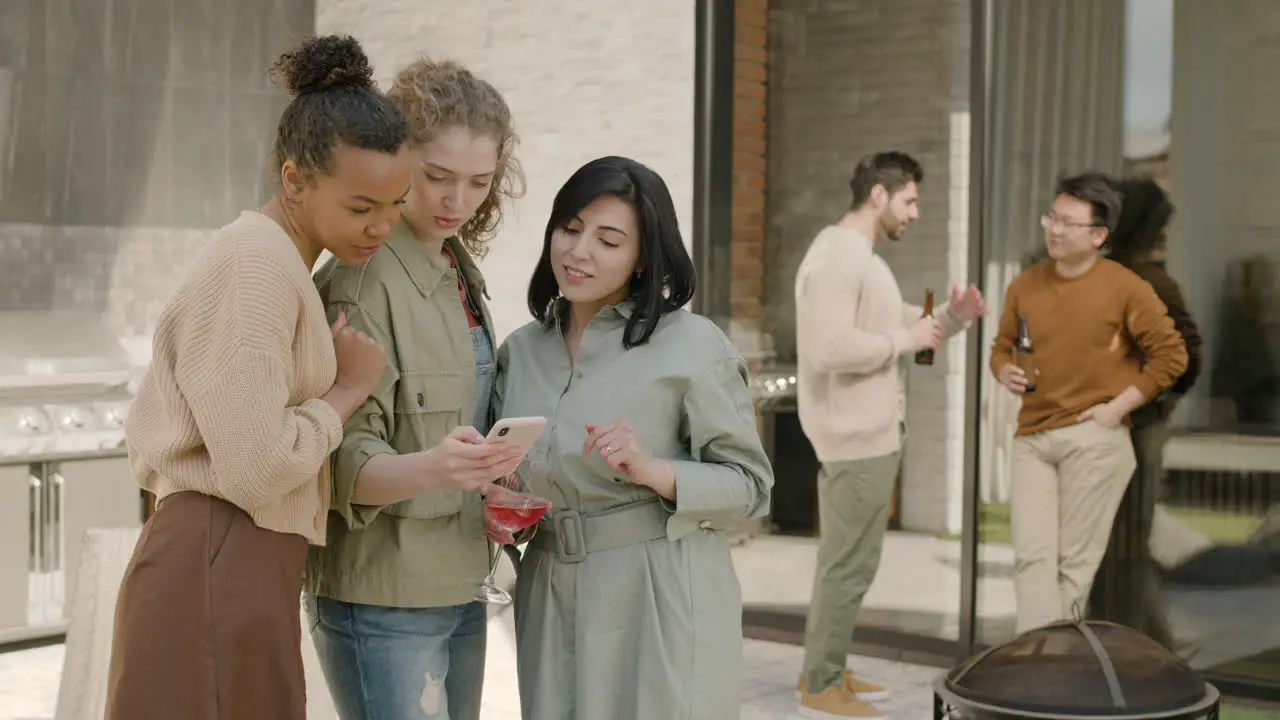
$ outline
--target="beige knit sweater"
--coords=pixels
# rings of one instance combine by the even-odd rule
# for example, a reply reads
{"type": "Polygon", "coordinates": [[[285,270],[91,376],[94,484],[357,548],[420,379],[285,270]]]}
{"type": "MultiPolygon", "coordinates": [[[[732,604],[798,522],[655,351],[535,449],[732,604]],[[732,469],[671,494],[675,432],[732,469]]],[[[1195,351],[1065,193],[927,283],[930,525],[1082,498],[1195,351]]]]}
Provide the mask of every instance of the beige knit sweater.
{"type": "Polygon", "coordinates": [[[319,399],[333,384],[338,365],[322,305],[309,273],[289,236],[272,219],[255,212],[246,212],[218,232],[200,254],[158,320],[151,366],[141,383],[124,428],[132,467],[137,482],[160,499],[179,491],[195,491],[227,500],[246,511],[260,528],[305,536],[312,544],[323,545],[329,499],[329,454],[342,440],[342,419],[330,405],[319,399]]]}
{"type": "MultiPolygon", "coordinates": [[[[795,283],[798,371],[798,414],[803,429],[821,463],[869,459],[901,450],[900,424],[903,418],[900,358],[914,353],[910,328],[921,316],[922,308],[906,302],[888,264],[874,251],[872,242],[853,229],[830,225],[817,235],[802,260],[795,283]]],[[[944,305],[934,311],[948,337],[967,326],[944,305]]]]}

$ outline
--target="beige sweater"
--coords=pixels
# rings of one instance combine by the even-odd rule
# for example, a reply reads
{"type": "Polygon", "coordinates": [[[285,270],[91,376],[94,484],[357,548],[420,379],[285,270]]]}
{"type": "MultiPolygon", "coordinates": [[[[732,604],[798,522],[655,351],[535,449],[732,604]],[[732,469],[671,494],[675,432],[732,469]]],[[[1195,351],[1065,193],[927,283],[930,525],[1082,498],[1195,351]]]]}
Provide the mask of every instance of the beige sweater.
{"type": "Polygon", "coordinates": [[[329,454],[342,440],[342,419],[330,405],[319,399],[333,384],[338,366],[324,311],[309,272],[290,238],[270,217],[248,211],[218,232],[200,254],[158,320],[151,366],[141,383],[124,428],[132,467],[138,483],[161,499],[174,492],[195,491],[227,500],[246,511],[260,528],[305,536],[313,544],[324,544],[329,496],[329,454]]]}
{"type": "MultiPolygon", "coordinates": [[[[872,242],[853,230],[830,225],[818,234],[802,260],[795,283],[798,371],[798,406],[800,422],[820,462],[826,463],[879,457],[900,450],[902,414],[899,358],[914,353],[909,328],[921,316],[922,308],[904,301],[895,277],[885,261],[872,250],[872,242]]],[[[934,310],[946,335],[954,334],[965,326],[944,307],[934,310]]]]}

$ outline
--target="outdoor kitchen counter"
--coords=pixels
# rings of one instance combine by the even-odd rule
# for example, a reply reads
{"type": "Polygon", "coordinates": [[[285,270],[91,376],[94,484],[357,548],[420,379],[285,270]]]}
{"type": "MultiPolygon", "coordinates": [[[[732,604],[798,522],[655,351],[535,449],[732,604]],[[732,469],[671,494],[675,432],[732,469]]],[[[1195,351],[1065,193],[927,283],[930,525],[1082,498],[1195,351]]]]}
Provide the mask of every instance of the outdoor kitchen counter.
{"type": "Polygon", "coordinates": [[[90,451],[73,451],[61,453],[43,453],[28,455],[14,455],[0,457],[0,467],[46,463],[70,462],[116,458],[127,459],[127,450],[123,447],[104,450],[90,451]]]}
{"type": "Polygon", "coordinates": [[[90,528],[139,527],[143,521],[145,503],[140,490],[134,481],[125,449],[115,449],[44,453],[34,456],[11,455],[0,458],[0,645],[59,636],[65,632],[79,568],[83,538],[90,528]]]}

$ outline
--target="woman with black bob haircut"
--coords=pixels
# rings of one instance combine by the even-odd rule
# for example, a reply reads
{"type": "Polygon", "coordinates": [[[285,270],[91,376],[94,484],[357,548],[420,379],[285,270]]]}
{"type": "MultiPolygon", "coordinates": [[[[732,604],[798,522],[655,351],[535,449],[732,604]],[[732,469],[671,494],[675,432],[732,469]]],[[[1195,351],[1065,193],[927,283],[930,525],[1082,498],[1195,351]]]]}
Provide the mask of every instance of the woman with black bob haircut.
{"type": "Polygon", "coordinates": [[[294,97],[279,119],[274,149],[280,188],[263,207],[246,210],[211,236],[159,317],[153,340],[153,357],[124,425],[130,464],[139,485],[156,495],[156,511],[144,526],[118,593],[105,713],[106,720],[304,720],[307,712],[299,608],[308,545],[324,545],[330,496],[329,456],[343,438],[343,423],[362,405],[383,373],[385,351],[341,316],[330,326],[310,272],[324,249],[346,263],[361,264],[378,250],[398,220],[413,173],[403,115],[376,88],[368,58],[354,38],[327,36],[308,40],[280,57],[274,68],[294,97]]]}
{"type": "Polygon", "coordinates": [[[545,417],[549,423],[517,473],[529,491],[551,500],[554,506],[539,525],[519,562],[515,614],[521,706],[524,720],[644,720],[683,717],[723,720],[739,716],[741,676],[741,594],[729,551],[728,530],[767,511],[773,479],[756,427],[745,361],[722,331],[708,319],[683,310],[695,287],[694,268],[682,240],[672,199],[663,180],[650,168],[627,158],[606,156],[578,169],[557,195],[527,299],[535,320],[510,335],[498,353],[494,417],[545,417]]]}
{"type": "Polygon", "coordinates": [[[569,180],[556,197],[546,229],[542,254],[532,276],[528,292],[528,307],[536,320],[551,323],[556,300],[563,295],[550,258],[554,233],[571,222],[578,212],[601,196],[613,196],[630,204],[644,242],[639,244],[634,275],[625,286],[625,297],[638,311],[627,321],[623,341],[627,349],[647,343],[663,315],[686,305],[693,297],[696,286],[696,271],[682,239],[673,203],[663,179],[648,167],[627,158],[605,157],[584,165],[569,180]]]}

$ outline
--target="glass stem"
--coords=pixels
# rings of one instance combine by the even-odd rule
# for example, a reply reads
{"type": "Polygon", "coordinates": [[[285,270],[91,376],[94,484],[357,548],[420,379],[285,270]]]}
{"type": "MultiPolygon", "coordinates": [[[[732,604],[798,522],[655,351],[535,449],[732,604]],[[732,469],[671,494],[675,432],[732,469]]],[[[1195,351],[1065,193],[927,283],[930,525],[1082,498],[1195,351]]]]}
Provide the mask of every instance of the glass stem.
{"type": "Polygon", "coordinates": [[[491,553],[491,558],[489,574],[486,580],[486,584],[491,585],[493,584],[502,550],[502,543],[493,542],[494,547],[491,553]]]}

